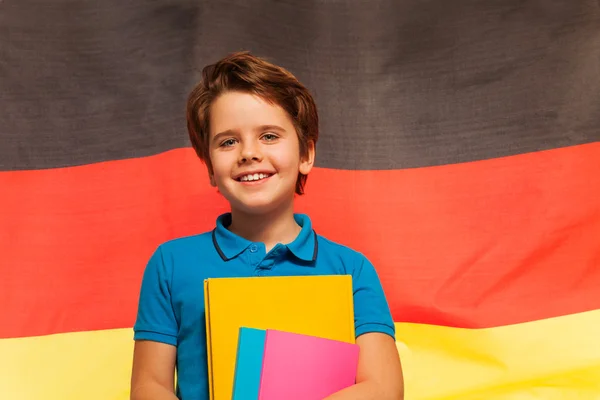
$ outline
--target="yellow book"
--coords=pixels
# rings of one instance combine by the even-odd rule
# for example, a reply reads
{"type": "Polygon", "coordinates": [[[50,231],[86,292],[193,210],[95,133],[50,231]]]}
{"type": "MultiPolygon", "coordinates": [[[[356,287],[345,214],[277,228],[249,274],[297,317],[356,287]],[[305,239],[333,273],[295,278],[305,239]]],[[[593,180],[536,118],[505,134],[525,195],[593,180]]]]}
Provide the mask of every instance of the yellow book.
{"type": "Polygon", "coordinates": [[[230,400],[232,395],[239,328],[246,327],[261,329],[274,329],[322,337],[355,344],[354,313],[352,279],[351,275],[328,275],[326,276],[298,276],[231,278],[211,278],[204,281],[207,340],[207,351],[210,400],[230,400]]]}

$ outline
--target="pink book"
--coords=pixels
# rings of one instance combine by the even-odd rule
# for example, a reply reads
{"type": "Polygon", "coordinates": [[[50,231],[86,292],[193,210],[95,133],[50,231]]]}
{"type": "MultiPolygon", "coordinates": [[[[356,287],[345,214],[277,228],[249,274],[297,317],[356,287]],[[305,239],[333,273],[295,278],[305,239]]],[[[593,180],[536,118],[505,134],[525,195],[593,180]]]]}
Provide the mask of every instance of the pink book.
{"type": "Polygon", "coordinates": [[[358,345],[324,338],[268,329],[266,333],[262,370],[259,393],[259,400],[320,400],[355,383],[359,352],[358,345]]]}

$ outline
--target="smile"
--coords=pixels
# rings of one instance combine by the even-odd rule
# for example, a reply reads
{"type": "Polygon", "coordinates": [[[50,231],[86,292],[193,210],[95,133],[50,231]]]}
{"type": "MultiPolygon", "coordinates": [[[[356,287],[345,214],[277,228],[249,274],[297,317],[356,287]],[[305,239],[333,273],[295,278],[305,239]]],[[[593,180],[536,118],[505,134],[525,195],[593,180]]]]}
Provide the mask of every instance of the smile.
{"type": "Polygon", "coordinates": [[[240,177],[236,179],[241,182],[247,182],[256,181],[268,178],[273,175],[272,174],[262,173],[255,173],[253,174],[249,174],[240,177]]]}

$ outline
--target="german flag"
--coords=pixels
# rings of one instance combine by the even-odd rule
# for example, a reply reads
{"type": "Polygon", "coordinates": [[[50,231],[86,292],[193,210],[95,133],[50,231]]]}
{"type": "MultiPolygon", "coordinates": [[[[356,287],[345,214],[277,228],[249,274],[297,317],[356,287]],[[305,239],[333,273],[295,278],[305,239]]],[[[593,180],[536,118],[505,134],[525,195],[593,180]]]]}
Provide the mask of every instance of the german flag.
{"type": "Polygon", "coordinates": [[[249,50],[289,69],[313,91],[320,110],[321,132],[317,150],[317,167],[309,177],[305,195],[298,198],[296,210],[310,214],[318,233],[363,252],[376,265],[397,325],[397,344],[404,366],[407,399],[555,399],[600,399],[600,14],[597,2],[582,0],[544,2],[459,0],[455,1],[300,2],[179,0],[94,2],[6,0],[0,4],[0,398],[10,400],[128,400],[133,341],[132,332],[143,268],[155,247],[166,240],[211,229],[217,215],[227,210],[227,203],[209,186],[206,171],[189,145],[184,120],[184,102],[202,66],[236,50],[249,50]]]}

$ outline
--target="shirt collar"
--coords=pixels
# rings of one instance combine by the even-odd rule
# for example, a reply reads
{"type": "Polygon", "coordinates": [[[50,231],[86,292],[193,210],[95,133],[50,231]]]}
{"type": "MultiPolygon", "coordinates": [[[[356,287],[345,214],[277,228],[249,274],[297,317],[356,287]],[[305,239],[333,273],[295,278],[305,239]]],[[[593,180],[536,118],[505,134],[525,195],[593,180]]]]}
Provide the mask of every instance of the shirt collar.
{"type": "MultiPolygon", "coordinates": [[[[253,243],[237,235],[227,229],[231,222],[231,213],[226,213],[219,216],[216,221],[216,226],[212,233],[212,239],[216,250],[225,262],[239,255],[253,243]]],[[[310,218],[304,214],[294,214],[295,221],[301,226],[301,231],[294,241],[288,244],[287,248],[298,258],[305,261],[315,261],[317,256],[318,247],[317,236],[312,227],[310,218]]]]}
{"type": "Polygon", "coordinates": [[[313,230],[310,218],[304,214],[293,214],[296,221],[301,227],[301,231],[294,241],[287,245],[288,249],[298,258],[305,261],[315,261],[317,256],[318,248],[317,236],[315,231],[313,230]]]}

